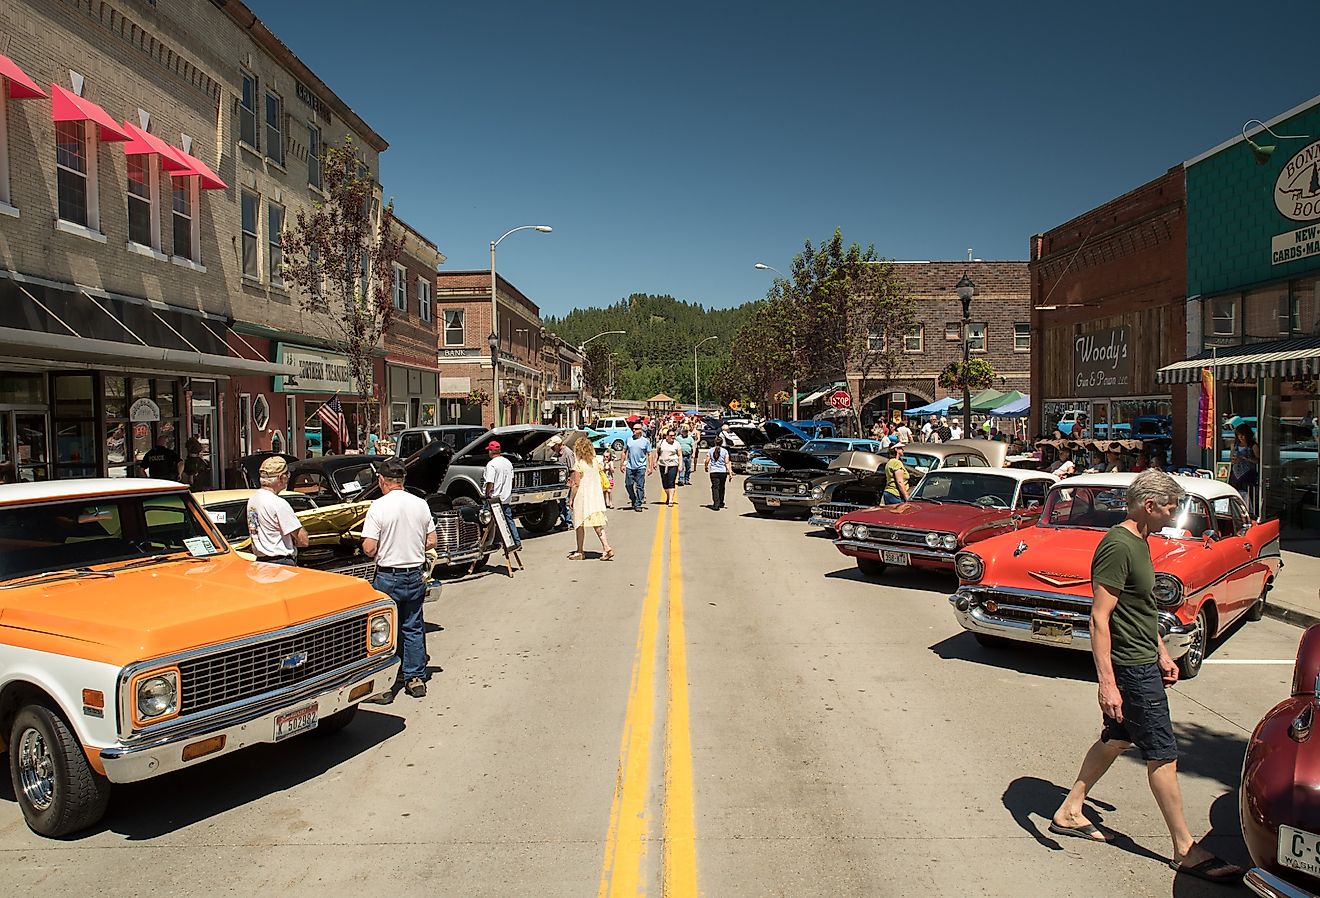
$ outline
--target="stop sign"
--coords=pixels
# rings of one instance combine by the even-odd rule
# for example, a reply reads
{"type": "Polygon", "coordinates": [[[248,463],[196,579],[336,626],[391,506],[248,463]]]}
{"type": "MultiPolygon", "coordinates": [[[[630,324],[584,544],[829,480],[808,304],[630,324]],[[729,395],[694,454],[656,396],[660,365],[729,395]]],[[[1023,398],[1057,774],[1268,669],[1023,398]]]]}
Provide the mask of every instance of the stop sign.
{"type": "Polygon", "coordinates": [[[850,408],[852,404],[850,394],[844,390],[837,390],[827,398],[827,404],[834,408],[843,409],[850,408]]]}

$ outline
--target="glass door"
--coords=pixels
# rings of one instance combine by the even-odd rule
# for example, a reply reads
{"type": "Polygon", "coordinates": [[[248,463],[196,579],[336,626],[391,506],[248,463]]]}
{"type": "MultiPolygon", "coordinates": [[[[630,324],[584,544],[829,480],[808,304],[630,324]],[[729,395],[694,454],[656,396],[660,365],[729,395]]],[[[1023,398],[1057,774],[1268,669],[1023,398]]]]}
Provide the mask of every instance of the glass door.
{"type": "Polygon", "coordinates": [[[43,481],[49,479],[48,434],[48,416],[43,412],[0,412],[0,483],[43,481]]]}
{"type": "Polygon", "coordinates": [[[1114,439],[1111,435],[1110,408],[1110,401],[1104,400],[1090,402],[1090,425],[1088,429],[1088,435],[1095,439],[1114,439]]]}

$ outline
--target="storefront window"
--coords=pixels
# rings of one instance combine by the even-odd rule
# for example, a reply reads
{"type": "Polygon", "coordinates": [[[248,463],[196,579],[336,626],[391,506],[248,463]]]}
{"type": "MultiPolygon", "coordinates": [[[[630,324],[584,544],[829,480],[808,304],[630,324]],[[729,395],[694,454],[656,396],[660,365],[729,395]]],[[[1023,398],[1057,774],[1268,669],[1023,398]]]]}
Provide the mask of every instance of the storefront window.
{"type": "Polygon", "coordinates": [[[1247,424],[1258,437],[1257,400],[1257,388],[1255,383],[1220,383],[1217,390],[1216,407],[1220,421],[1219,444],[1217,461],[1229,461],[1234,439],[1234,429],[1241,424],[1247,424]]]}
{"type": "Polygon", "coordinates": [[[29,375],[17,374],[0,374],[0,404],[29,405],[44,405],[46,401],[45,376],[40,374],[29,375]]]}
{"type": "Polygon", "coordinates": [[[1263,514],[1266,518],[1279,518],[1284,529],[1304,527],[1306,508],[1316,508],[1318,482],[1317,417],[1320,413],[1320,393],[1314,380],[1298,381],[1276,380],[1267,392],[1260,437],[1263,514]]]}
{"type": "Polygon", "coordinates": [[[1290,309],[1289,288],[1287,282],[1254,289],[1248,292],[1245,297],[1244,334],[1249,342],[1278,340],[1289,335],[1290,309]]]}
{"type": "Polygon", "coordinates": [[[1292,283],[1292,304],[1294,319],[1294,334],[1299,336],[1320,335],[1320,278],[1305,278],[1292,283]]]}

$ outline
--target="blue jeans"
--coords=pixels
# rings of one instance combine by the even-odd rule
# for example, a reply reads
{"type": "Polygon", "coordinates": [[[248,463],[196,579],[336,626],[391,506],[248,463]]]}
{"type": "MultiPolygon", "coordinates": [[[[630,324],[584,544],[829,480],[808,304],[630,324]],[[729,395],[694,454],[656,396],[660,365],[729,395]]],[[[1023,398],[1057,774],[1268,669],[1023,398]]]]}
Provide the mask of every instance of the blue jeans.
{"type": "Polygon", "coordinates": [[[509,531],[515,543],[507,548],[511,551],[516,550],[521,548],[521,538],[516,522],[514,510],[511,504],[502,504],[502,506],[509,531]]]}
{"type": "Polygon", "coordinates": [[[639,468],[626,468],[626,488],[634,508],[641,508],[645,503],[645,487],[646,467],[639,468]]]}
{"type": "Polygon", "coordinates": [[[559,517],[561,522],[567,527],[572,528],[572,516],[566,499],[559,499],[559,517]]]}
{"type": "Polygon", "coordinates": [[[693,463],[691,455],[684,455],[682,461],[682,467],[679,482],[682,486],[690,483],[690,479],[693,468],[693,463]]]}
{"type": "Polygon", "coordinates": [[[883,499],[883,504],[888,505],[894,505],[903,504],[904,500],[899,496],[886,492],[882,493],[883,499]]]}
{"type": "Polygon", "coordinates": [[[402,659],[401,676],[405,682],[413,678],[427,679],[425,637],[423,606],[426,588],[426,578],[420,567],[417,571],[399,572],[377,572],[372,582],[373,588],[390,596],[398,607],[397,649],[402,659]]]}

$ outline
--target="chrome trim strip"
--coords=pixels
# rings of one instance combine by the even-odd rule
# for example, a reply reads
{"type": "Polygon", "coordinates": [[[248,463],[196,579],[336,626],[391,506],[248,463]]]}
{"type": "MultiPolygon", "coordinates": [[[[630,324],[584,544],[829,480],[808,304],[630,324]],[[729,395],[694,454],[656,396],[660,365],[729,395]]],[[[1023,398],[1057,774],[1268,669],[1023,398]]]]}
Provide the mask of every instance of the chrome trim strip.
{"type": "MultiPolygon", "coordinates": [[[[167,666],[198,657],[245,647],[259,643],[295,636],[314,629],[359,615],[365,614],[368,619],[368,632],[372,612],[390,610],[397,622],[398,608],[391,598],[383,602],[379,600],[287,628],[253,635],[228,642],[214,644],[131,664],[121,670],[116,683],[120,716],[119,732],[121,739],[133,739],[182,723],[184,718],[176,717],[158,724],[148,725],[135,733],[131,727],[132,715],[126,687],[138,673],[158,667],[167,666]]],[[[241,702],[201,712],[209,717],[222,712],[241,702]]],[[[206,718],[188,716],[187,721],[206,718]]],[[[341,671],[333,671],[322,676],[330,676],[341,671]]]]}
{"type": "Polygon", "coordinates": [[[753,491],[744,491],[744,496],[750,499],[761,498],[789,499],[799,501],[813,501],[809,492],[805,493],[784,493],[753,491]]]}
{"type": "MultiPolygon", "coordinates": [[[[963,612],[956,607],[957,600],[964,595],[961,591],[950,596],[949,600],[959,624],[966,630],[1032,644],[1054,645],[1080,651],[1090,651],[1089,614],[1086,620],[1087,627],[1081,628],[1075,623],[1071,642],[1064,643],[1032,637],[1032,621],[1002,618],[988,612],[979,604],[963,612]]],[[[1197,632],[1196,624],[1183,625],[1170,615],[1161,612],[1160,622],[1161,638],[1171,659],[1177,659],[1186,654],[1197,632]]],[[[1070,612],[1052,612],[1048,609],[1034,609],[1028,609],[1035,619],[1055,619],[1056,613],[1063,616],[1056,619],[1063,623],[1068,623],[1070,612]]]]}
{"type": "Polygon", "coordinates": [[[1244,883],[1254,894],[1263,898],[1320,898],[1319,896],[1285,881],[1276,875],[1257,866],[1248,871],[1244,878],[1244,883]]]}

